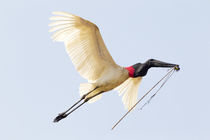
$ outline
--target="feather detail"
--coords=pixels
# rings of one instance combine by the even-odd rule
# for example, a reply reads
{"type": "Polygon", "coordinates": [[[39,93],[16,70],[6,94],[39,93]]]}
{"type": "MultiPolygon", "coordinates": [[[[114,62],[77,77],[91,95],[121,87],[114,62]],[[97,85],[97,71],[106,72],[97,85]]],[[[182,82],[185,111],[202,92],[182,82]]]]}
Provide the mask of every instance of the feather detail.
{"type": "Polygon", "coordinates": [[[89,83],[83,83],[81,84],[80,85],[79,90],[80,96],[82,96],[86,94],[95,88],[96,87],[89,83]]]}
{"type": "Polygon", "coordinates": [[[96,25],[84,19],[74,15],[68,13],[62,12],[53,12],[54,16],[49,19],[55,21],[49,24],[49,26],[53,27],[48,31],[52,32],[56,32],[52,35],[52,40],[57,41],[64,42],[65,46],[66,46],[66,50],[72,61],[72,62],[77,70],[80,74],[81,76],[88,80],[88,82],[92,83],[98,79],[104,76],[104,71],[107,71],[108,69],[112,69],[118,66],[114,61],[108,51],[104,43],[98,28],[96,25]]]}
{"type": "Polygon", "coordinates": [[[114,89],[117,90],[119,92],[119,96],[120,95],[124,94],[122,98],[122,101],[125,107],[125,108],[129,110],[137,101],[138,91],[139,86],[142,79],[142,77],[139,77],[135,78],[129,78],[124,82],[116,88],[114,89]]]}
{"type": "Polygon", "coordinates": [[[87,102],[89,103],[93,103],[97,101],[102,98],[102,94],[100,94],[92,98],[87,102]]]}

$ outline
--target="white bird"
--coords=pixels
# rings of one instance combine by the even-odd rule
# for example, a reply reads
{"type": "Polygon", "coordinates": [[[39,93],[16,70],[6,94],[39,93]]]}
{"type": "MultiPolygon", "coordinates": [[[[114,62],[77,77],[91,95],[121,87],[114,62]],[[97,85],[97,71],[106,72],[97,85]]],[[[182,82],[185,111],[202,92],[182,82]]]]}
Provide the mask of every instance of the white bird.
{"type": "Polygon", "coordinates": [[[108,51],[101,36],[100,32],[97,26],[93,23],[80,17],[64,12],[53,12],[54,16],[49,19],[55,21],[49,24],[51,27],[50,32],[56,32],[51,36],[54,41],[64,42],[66,50],[72,61],[76,69],[82,77],[83,77],[89,81],[86,83],[80,84],[79,92],[82,98],[77,102],[70,108],[64,112],[59,114],[54,120],[55,123],[66,117],[71,113],[82,105],[87,102],[92,102],[96,101],[102,97],[102,93],[115,89],[122,95],[123,94],[122,100],[124,104],[126,109],[130,109],[137,101],[138,88],[143,76],[147,74],[148,69],[152,67],[170,67],[179,66],[176,64],[172,64],[159,61],[154,59],[150,59],[144,63],[138,63],[129,67],[124,67],[117,65],[108,51]],[[75,106],[83,100],[83,103],[82,103],[76,107],[75,106]]]}

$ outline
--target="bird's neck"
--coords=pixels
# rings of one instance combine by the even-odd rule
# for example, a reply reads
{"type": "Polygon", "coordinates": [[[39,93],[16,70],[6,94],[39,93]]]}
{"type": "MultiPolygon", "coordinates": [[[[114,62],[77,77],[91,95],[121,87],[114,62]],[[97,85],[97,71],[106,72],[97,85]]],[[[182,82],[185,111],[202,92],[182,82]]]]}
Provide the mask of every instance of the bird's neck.
{"type": "Polygon", "coordinates": [[[129,77],[134,77],[134,75],[135,69],[131,66],[129,67],[125,67],[126,70],[127,68],[129,75],[129,77]]]}

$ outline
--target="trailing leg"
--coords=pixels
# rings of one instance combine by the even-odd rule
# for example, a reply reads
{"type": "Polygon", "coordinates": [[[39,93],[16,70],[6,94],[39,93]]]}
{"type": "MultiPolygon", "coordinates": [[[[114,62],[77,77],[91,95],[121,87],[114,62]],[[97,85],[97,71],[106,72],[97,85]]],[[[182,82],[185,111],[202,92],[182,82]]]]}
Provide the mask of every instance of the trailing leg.
{"type": "Polygon", "coordinates": [[[98,88],[99,87],[95,87],[94,89],[90,91],[86,94],[81,97],[81,99],[74,104],[68,109],[62,113],[59,113],[57,117],[55,118],[53,122],[57,122],[64,118],[65,118],[74,111],[81,106],[86,102],[88,102],[84,100],[84,102],[79,105],[75,108],[74,107],[84,99],[85,99],[86,95],[87,96],[92,92],[98,88]],[[72,111],[69,110],[74,109],[72,111]],[[71,111],[69,113],[66,112],[71,111]]]}
{"type": "Polygon", "coordinates": [[[85,102],[87,102],[91,99],[103,93],[103,91],[99,92],[91,96],[85,98],[84,101],[85,102]]]}

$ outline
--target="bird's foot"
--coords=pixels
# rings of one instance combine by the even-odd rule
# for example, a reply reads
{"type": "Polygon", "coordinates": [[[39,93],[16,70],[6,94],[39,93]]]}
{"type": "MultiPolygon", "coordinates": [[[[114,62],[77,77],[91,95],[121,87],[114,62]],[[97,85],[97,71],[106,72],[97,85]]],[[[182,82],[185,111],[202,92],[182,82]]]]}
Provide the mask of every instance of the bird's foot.
{"type": "Polygon", "coordinates": [[[68,116],[64,113],[66,112],[64,112],[59,114],[58,115],[54,120],[53,122],[58,122],[62,119],[68,116]]]}

